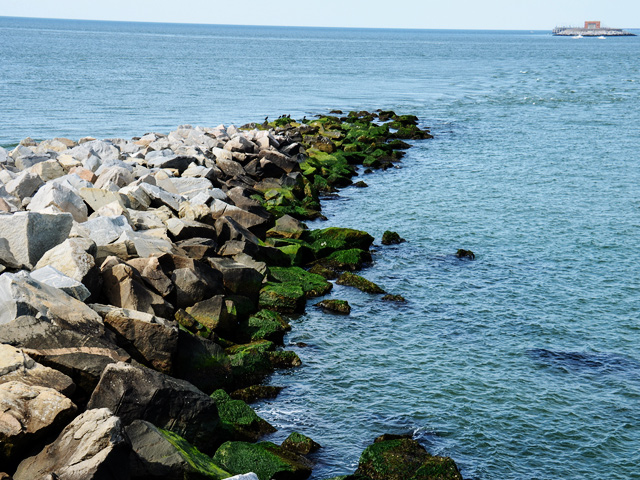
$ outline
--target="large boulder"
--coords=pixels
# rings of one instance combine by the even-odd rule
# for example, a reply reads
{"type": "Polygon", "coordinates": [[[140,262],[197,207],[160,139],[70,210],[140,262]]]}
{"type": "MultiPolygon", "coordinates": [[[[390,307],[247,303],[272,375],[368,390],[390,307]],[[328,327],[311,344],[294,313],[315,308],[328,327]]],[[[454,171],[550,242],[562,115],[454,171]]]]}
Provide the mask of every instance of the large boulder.
{"type": "Polygon", "coordinates": [[[398,438],[386,440],[384,436],[377,438],[375,443],[367,447],[361,455],[356,475],[361,475],[372,480],[463,480],[454,461],[448,457],[431,456],[417,441],[410,438],[398,438]]]}
{"type": "Polygon", "coordinates": [[[93,304],[92,308],[101,315],[106,326],[116,334],[116,343],[129,353],[134,359],[147,366],[164,373],[171,374],[173,370],[174,357],[178,347],[178,328],[176,323],[150,314],[111,306],[93,304]]]}
{"type": "Polygon", "coordinates": [[[237,319],[235,307],[233,301],[226,299],[221,295],[217,295],[202,301],[186,309],[189,314],[204,326],[218,333],[223,334],[231,332],[236,325],[237,319]]]}
{"type": "Polygon", "coordinates": [[[125,425],[129,425],[135,420],[146,420],[161,428],[169,430],[181,436],[205,453],[212,453],[220,445],[224,438],[218,427],[220,421],[215,401],[189,383],[146,368],[140,368],[124,363],[120,363],[107,366],[86,408],[107,408],[120,417],[125,425]]]}
{"type": "Polygon", "coordinates": [[[11,462],[16,460],[37,442],[49,434],[54,433],[64,425],[76,413],[76,407],[74,403],[62,394],[55,390],[50,388],[25,384],[20,382],[13,381],[6,383],[0,384],[0,463],[11,462]]]}
{"type": "Polygon", "coordinates": [[[243,442],[230,441],[223,444],[215,453],[213,460],[223,468],[231,473],[240,474],[248,472],[254,472],[260,480],[270,480],[274,478],[292,480],[305,480],[311,473],[311,462],[303,457],[290,452],[270,442],[262,442],[255,444],[243,442]]]}
{"type": "Polygon", "coordinates": [[[61,272],[51,266],[46,266],[42,268],[34,270],[30,273],[32,278],[40,282],[59,289],[71,296],[81,301],[85,301],[91,294],[87,288],[80,282],[72,278],[65,275],[61,272]]]}
{"type": "Polygon", "coordinates": [[[13,478],[17,480],[51,479],[80,480],[125,479],[129,478],[129,464],[128,459],[129,447],[124,435],[121,421],[107,409],[88,410],[71,422],[56,439],[37,455],[21,462],[13,478]]]}
{"type": "Polygon", "coordinates": [[[147,257],[143,258],[128,259],[126,263],[136,269],[146,284],[154,289],[159,294],[163,297],[167,296],[173,291],[174,286],[163,270],[157,257],[147,257]]]}
{"type": "Polygon", "coordinates": [[[131,464],[131,478],[148,480],[156,478],[166,480],[180,480],[193,478],[219,480],[227,478],[231,475],[216,465],[210,457],[202,453],[183,438],[172,432],[157,427],[147,421],[135,420],[125,430],[132,447],[131,464]]]}
{"type": "Polygon", "coordinates": [[[215,391],[211,396],[215,400],[218,407],[221,422],[220,427],[228,432],[229,438],[241,441],[256,441],[266,434],[275,432],[276,428],[257,415],[253,409],[242,400],[232,399],[224,390],[220,389],[215,391]]]}
{"type": "MultiPolygon", "coordinates": [[[[27,268],[32,269],[47,251],[66,240],[71,230],[73,219],[72,215],[67,213],[53,214],[47,214],[32,212],[18,212],[11,215],[0,215],[0,244],[5,246],[17,263],[23,265],[27,268]]],[[[1,257],[0,263],[4,263],[1,257]]]]}
{"type": "Polygon", "coordinates": [[[63,373],[36,362],[22,350],[7,344],[0,344],[0,384],[15,381],[21,382],[26,385],[46,387],[54,389],[67,397],[72,395],[75,390],[75,385],[72,379],[63,373]]]}
{"type": "Polygon", "coordinates": [[[96,244],[91,239],[85,238],[76,237],[68,239],[46,252],[35,266],[36,270],[50,265],[65,275],[74,279],[82,283],[93,294],[97,294],[100,288],[101,280],[95,260],[97,252],[96,244]]]}
{"type": "Polygon", "coordinates": [[[242,295],[257,300],[264,278],[264,274],[251,267],[228,258],[210,258],[209,262],[211,266],[222,273],[223,281],[225,288],[230,292],[237,295],[242,295]]]}
{"type": "Polygon", "coordinates": [[[231,366],[229,358],[220,345],[206,338],[179,330],[178,347],[173,375],[187,381],[206,393],[210,393],[218,389],[227,387],[231,382],[231,366]]]}
{"type": "Polygon", "coordinates": [[[164,298],[147,287],[137,270],[126,264],[120,263],[113,257],[109,257],[102,266],[101,271],[103,284],[102,291],[105,298],[114,306],[132,310],[136,310],[166,318],[172,317],[173,308],[164,298]]]}
{"type": "Polygon", "coordinates": [[[63,212],[69,212],[73,217],[74,221],[81,223],[87,221],[88,213],[87,207],[82,198],[72,190],[60,184],[50,182],[39,189],[32,199],[28,206],[28,210],[36,212],[45,211],[48,209],[53,208],[63,212]]]}
{"type": "Polygon", "coordinates": [[[116,361],[127,361],[131,358],[127,353],[112,343],[100,316],[86,305],[58,289],[36,281],[25,272],[14,274],[6,273],[0,276],[0,342],[22,348],[35,360],[69,375],[85,394],[90,393],[106,365],[116,361]]]}
{"type": "Polygon", "coordinates": [[[209,266],[203,263],[184,256],[165,254],[158,257],[160,265],[167,276],[170,277],[175,289],[169,297],[171,302],[178,308],[185,308],[223,291],[223,287],[222,274],[209,266]]]}

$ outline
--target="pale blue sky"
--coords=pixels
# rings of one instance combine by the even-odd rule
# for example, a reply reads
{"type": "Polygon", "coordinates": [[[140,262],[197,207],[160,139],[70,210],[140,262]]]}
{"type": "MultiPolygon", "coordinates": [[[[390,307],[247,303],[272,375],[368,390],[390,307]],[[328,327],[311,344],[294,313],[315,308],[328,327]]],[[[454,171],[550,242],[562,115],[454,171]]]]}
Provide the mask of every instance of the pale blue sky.
{"type": "Polygon", "coordinates": [[[559,24],[582,24],[584,20],[601,20],[606,26],[626,28],[640,28],[640,0],[422,0],[323,0],[317,1],[301,0],[295,1],[235,0],[216,1],[204,0],[15,0],[0,0],[0,16],[15,16],[82,19],[225,24],[360,27],[411,28],[492,29],[535,29],[548,30],[559,24]]]}

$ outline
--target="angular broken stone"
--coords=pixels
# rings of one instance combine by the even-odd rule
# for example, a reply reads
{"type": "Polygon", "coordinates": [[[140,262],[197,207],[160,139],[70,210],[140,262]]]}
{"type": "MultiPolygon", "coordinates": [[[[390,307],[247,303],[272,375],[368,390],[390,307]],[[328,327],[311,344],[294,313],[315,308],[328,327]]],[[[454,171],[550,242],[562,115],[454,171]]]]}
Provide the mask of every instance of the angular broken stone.
{"type": "Polygon", "coordinates": [[[91,293],[82,283],[72,278],[65,275],[50,265],[42,268],[33,270],[30,276],[38,281],[59,289],[78,300],[83,302],[90,297],[91,293]]]}
{"type": "Polygon", "coordinates": [[[7,344],[0,344],[0,384],[15,381],[21,382],[26,385],[30,385],[51,388],[59,392],[68,397],[75,391],[75,385],[71,378],[59,371],[45,366],[35,361],[22,350],[7,344]]]}
{"type": "Polygon", "coordinates": [[[147,313],[104,305],[92,305],[92,308],[100,314],[106,326],[116,333],[116,341],[118,345],[130,353],[134,359],[158,371],[169,374],[173,373],[173,364],[178,345],[178,327],[176,323],[147,313]]]}
{"type": "Polygon", "coordinates": [[[14,480],[29,480],[49,478],[55,478],[67,480],[98,480],[108,478],[129,478],[129,448],[123,431],[122,422],[106,408],[87,410],[71,422],[62,432],[53,443],[49,444],[37,455],[21,462],[14,476],[14,480]]]}
{"type": "Polygon", "coordinates": [[[189,383],[146,368],[140,368],[124,363],[109,365],[105,370],[98,385],[92,395],[87,408],[107,408],[120,417],[125,426],[136,420],[145,420],[160,428],[169,430],[183,437],[202,451],[210,454],[225,439],[220,436],[224,433],[218,430],[219,418],[216,405],[213,399],[189,383]]]}
{"type": "Polygon", "coordinates": [[[173,311],[173,307],[159,295],[146,287],[142,278],[138,272],[132,267],[123,263],[117,263],[114,265],[103,265],[101,271],[103,283],[102,291],[106,299],[113,305],[119,307],[151,314],[166,318],[172,317],[173,311]]]}
{"type": "Polygon", "coordinates": [[[15,381],[0,384],[0,443],[2,447],[0,451],[0,461],[4,464],[8,462],[18,460],[33,444],[62,427],[74,414],[76,410],[76,405],[64,395],[53,389],[45,387],[30,385],[15,381]]]}
{"type": "MultiPolygon", "coordinates": [[[[8,248],[16,262],[30,269],[34,267],[44,254],[49,250],[64,241],[70,233],[73,221],[73,217],[69,213],[49,214],[30,212],[19,212],[9,215],[0,215],[0,243],[8,248]]],[[[1,257],[0,263],[3,263],[1,257]]]]}

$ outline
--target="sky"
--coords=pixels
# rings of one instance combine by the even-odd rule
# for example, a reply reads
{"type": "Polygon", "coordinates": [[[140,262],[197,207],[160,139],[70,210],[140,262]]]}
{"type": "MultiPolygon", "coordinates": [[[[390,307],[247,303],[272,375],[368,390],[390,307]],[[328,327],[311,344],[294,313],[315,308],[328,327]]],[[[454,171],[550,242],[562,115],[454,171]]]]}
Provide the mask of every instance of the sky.
{"type": "Polygon", "coordinates": [[[558,25],[582,25],[585,20],[601,20],[603,25],[622,28],[640,28],[640,0],[399,0],[299,0],[295,2],[287,0],[274,1],[258,0],[90,0],[0,0],[0,16],[161,22],[250,25],[322,26],[329,27],[457,29],[548,30],[558,25]]]}

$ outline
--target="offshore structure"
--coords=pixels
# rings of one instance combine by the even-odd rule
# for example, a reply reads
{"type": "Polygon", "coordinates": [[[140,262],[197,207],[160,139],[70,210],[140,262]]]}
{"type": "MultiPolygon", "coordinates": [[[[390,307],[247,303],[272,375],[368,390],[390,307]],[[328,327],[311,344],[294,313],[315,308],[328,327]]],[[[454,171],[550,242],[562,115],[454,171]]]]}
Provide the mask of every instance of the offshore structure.
{"type": "Polygon", "coordinates": [[[600,21],[586,21],[583,27],[555,27],[552,33],[556,36],[587,37],[597,37],[620,36],[636,36],[636,35],[621,29],[602,27],[600,21]]]}

